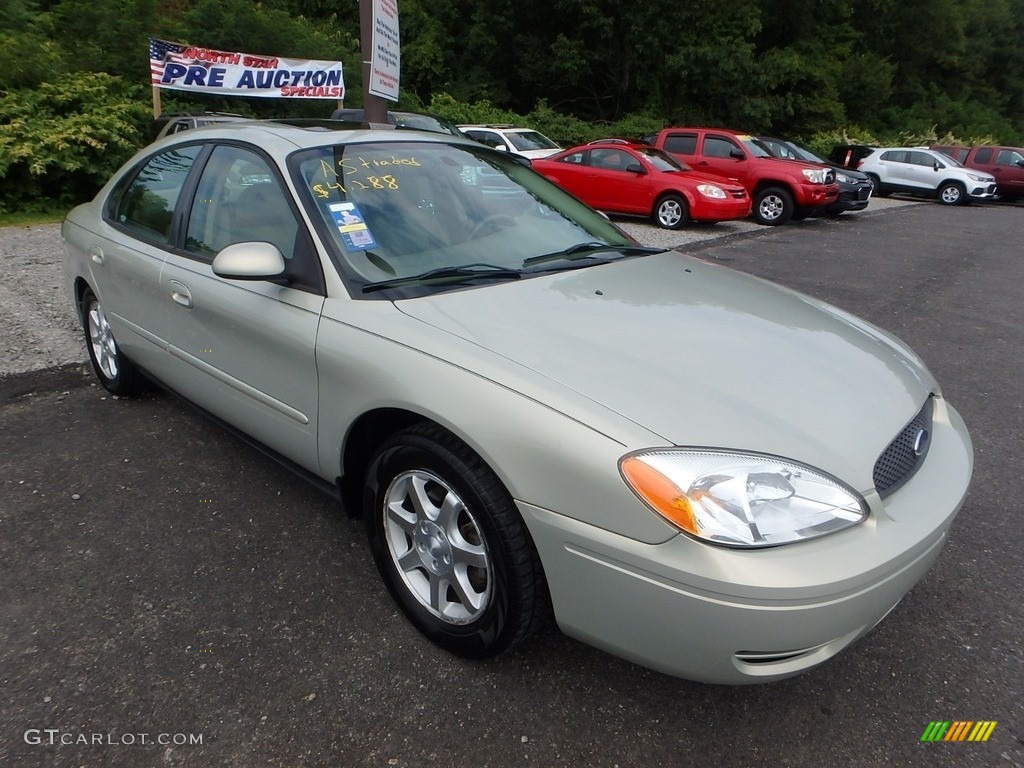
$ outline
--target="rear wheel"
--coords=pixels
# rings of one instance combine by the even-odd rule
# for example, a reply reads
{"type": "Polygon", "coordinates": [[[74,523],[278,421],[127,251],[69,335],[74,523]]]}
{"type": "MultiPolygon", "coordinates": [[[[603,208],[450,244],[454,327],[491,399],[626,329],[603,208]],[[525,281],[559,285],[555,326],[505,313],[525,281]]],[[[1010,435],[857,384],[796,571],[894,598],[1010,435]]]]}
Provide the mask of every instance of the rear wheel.
{"type": "Polygon", "coordinates": [[[768,187],[756,193],[753,212],[755,220],[761,224],[771,226],[784,224],[792,218],[795,210],[792,195],[786,190],[780,187],[768,187]]]}
{"type": "Polygon", "coordinates": [[[670,194],[662,197],[656,202],[652,218],[660,227],[673,230],[681,228],[689,219],[688,205],[682,197],[674,194],[670,194]]]}
{"type": "Polygon", "coordinates": [[[87,289],[82,298],[83,327],[86,345],[93,369],[104,388],[115,395],[124,396],[140,393],[146,389],[148,383],[131,362],[123,354],[118,347],[103,307],[93,292],[87,289]]]}
{"type": "Polygon", "coordinates": [[[938,189],[938,198],[941,203],[947,205],[965,205],[969,200],[963,186],[957,182],[946,182],[938,189]]]}
{"type": "Polygon", "coordinates": [[[400,608],[419,630],[437,644],[458,655],[475,658],[494,656],[513,647],[540,625],[546,613],[547,592],[539,559],[512,499],[495,474],[467,446],[445,430],[433,425],[419,425],[395,434],[378,451],[367,474],[364,509],[373,556],[385,582],[400,608]]]}

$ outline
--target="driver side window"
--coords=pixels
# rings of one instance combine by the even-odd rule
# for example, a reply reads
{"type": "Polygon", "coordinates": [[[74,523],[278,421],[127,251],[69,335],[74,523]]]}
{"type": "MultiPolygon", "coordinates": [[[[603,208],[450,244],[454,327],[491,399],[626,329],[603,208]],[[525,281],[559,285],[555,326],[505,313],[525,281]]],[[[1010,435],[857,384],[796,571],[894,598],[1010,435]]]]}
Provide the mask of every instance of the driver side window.
{"type": "Polygon", "coordinates": [[[299,225],[275,174],[263,158],[250,151],[229,145],[215,147],[201,176],[188,223],[186,248],[202,260],[209,261],[225,246],[239,242],[260,241],[275,244],[287,261],[294,256],[299,225]]]}

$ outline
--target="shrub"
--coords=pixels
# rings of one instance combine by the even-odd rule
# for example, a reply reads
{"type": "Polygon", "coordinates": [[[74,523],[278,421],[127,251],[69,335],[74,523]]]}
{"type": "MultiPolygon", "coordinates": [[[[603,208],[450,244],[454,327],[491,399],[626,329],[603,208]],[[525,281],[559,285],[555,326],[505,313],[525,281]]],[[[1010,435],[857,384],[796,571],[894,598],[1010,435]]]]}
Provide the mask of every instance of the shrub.
{"type": "Polygon", "coordinates": [[[0,188],[0,210],[39,210],[55,205],[70,206],[91,198],[116,168],[132,155],[143,141],[145,128],[151,120],[150,109],[144,98],[145,90],[108,74],[79,72],[62,75],[52,82],[44,82],[34,89],[18,89],[0,93],[0,176],[6,180],[0,188]]]}

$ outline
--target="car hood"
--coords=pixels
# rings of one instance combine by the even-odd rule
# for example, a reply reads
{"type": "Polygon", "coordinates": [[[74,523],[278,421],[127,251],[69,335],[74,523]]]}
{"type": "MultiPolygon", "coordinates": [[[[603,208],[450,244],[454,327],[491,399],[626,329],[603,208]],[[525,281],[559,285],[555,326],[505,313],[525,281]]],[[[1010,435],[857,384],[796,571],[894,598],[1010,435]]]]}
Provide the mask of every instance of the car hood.
{"type": "MultiPolygon", "coordinates": [[[[861,489],[872,488],[871,469],[878,454],[914,416],[936,384],[922,363],[901,342],[860,320],[809,297],[732,270],[670,252],[542,277],[395,302],[400,311],[503,358],[506,365],[524,366],[544,378],[547,387],[566,388],[575,393],[573,418],[588,424],[588,410],[607,408],[652,432],[668,444],[739,449],[779,455],[821,467],[861,489]]],[[[543,400],[543,391],[523,394],[543,400]]]]}

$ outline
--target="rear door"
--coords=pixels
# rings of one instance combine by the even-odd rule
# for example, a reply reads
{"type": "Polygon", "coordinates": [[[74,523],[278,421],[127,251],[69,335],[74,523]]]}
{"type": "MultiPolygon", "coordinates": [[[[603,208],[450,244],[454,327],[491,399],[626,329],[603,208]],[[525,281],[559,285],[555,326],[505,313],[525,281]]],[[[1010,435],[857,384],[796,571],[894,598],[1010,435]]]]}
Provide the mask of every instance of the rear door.
{"type": "Polygon", "coordinates": [[[91,271],[91,284],[104,307],[118,345],[133,362],[159,376],[166,363],[167,305],[160,300],[159,277],[172,240],[175,208],[201,147],[197,144],[165,151],[151,157],[126,176],[114,189],[105,204],[104,223],[85,245],[91,271]]]}

